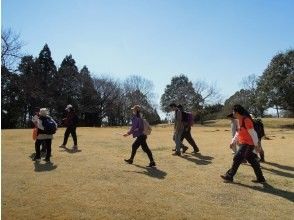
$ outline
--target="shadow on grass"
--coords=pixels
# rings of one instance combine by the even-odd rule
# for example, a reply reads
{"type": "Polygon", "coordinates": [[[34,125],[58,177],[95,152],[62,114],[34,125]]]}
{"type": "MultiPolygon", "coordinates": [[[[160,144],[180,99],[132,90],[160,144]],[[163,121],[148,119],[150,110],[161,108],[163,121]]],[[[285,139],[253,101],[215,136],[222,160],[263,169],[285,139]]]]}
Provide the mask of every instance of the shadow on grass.
{"type": "Polygon", "coordinates": [[[294,167],[282,165],[276,163],[270,162],[266,162],[268,161],[264,162],[264,164],[266,164],[277,167],[277,168],[291,171],[294,171],[294,167]]]}
{"type": "Polygon", "coordinates": [[[83,150],[75,150],[71,148],[63,147],[58,148],[63,152],[71,153],[71,154],[80,152],[83,150]]]}
{"type": "Polygon", "coordinates": [[[233,182],[232,184],[233,184],[248,188],[262,192],[270,194],[284,198],[292,202],[294,202],[294,193],[289,191],[283,190],[276,188],[275,188],[271,185],[267,183],[263,183],[262,186],[254,186],[248,185],[241,183],[237,183],[233,182]]]}
{"type": "Polygon", "coordinates": [[[294,174],[282,171],[277,170],[272,168],[267,168],[262,166],[260,167],[264,170],[266,170],[278,175],[291,178],[294,178],[294,174]]]}
{"type": "Polygon", "coordinates": [[[201,154],[202,153],[198,153],[194,154],[183,154],[182,158],[195,163],[198,165],[207,165],[213,163],[210,161],[214,159],[214,158],[210,156],[206,156],[201,154]]]}
{"type": "Polygon", "coordinates": [[[143,171],[125,171],[128,172],[133,172],[146,175],[151,177],[159,179],[163,179],[165,178],[167,174],[166,172],[161,170],[156,167],[149,168],[142,166],[134,164],[133,165],[139,168],[144,169],[143,171]]]}
{"type": "Polygon", "coordinates": [[[34,163],[35,169],[34,171],[37,172],[51,171],[56,169],[57,167],[57,165],[53,165],[53,163],[51,162],[43,164],[43,163],[41,164],[40,162],[36,162],[34,163]]]}

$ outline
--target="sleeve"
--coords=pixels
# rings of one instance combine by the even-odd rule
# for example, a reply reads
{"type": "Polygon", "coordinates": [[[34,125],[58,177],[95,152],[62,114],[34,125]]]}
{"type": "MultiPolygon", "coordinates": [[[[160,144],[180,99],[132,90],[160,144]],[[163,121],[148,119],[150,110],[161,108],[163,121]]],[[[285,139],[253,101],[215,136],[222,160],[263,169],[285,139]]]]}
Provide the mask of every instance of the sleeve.
{"type": "Polygon", "coordinates": [[[128,132],[129,135],[134,133],[135,130],[138,126],[138,120],[137,120],[134,118],[132,118],[132,125],[129,131],[128,132]]]}
{"type": "Polygon", "coordinates": [[[248,133],[249,133],[253,141],[254,145],[254,146],[258,146],[258,137],[256,131],[252,128],[253,129],[248,129],[248,133]]]}

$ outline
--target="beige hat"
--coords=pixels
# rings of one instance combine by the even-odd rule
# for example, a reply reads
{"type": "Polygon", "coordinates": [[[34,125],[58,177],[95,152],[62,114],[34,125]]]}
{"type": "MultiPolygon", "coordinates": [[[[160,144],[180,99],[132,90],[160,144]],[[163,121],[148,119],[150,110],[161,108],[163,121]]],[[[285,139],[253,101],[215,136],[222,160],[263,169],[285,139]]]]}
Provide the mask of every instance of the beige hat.
{"type": "Polygon", "coordinates": [[[47,108],[41,108],[39,114],[41,116],[48,116],[49,114],[49,112],[47,108]]]}
{"type": "Polygon", "coordinates": [[[130,109],[135,110],[140,110],[141,109],[140,105],[135,105],[130,109]]]}

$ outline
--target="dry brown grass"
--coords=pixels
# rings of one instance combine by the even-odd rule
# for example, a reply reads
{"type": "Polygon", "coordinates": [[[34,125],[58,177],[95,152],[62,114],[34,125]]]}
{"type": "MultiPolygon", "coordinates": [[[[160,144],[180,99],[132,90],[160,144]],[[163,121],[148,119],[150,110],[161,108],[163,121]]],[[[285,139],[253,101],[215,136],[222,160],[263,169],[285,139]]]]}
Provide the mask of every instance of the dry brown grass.
{"type": "Polygon", "coordinates": [[[2,130],[2,219],[153,219],[293,219],[294,185],[293,147],[294,139],[294,130],[267,129],[267,133],[271,140],[263,140],[267,163],[263,164],[263,172],[269,184],[264,185],[250,183],[254,176],[252,168],[246,165],[241,165],[235,179],[235,184],[223,183],[219,176],[231,166],[232,156],[228,146],[230,134],[229,128],[221,127],[200,127],[196,126],[192,131],[201,151],[201,155],[195,156],[191,155],[191,146],[183,158],[171,156],[171,149],[174,145],[171,139],[172,127],[155,127],[148,141],[158,165],[156,169],[147,169],[148,159],[140,148],[132,165],[125,164],[123,159],[129,157],[130,149],[133,139],[120,137],[115,132],[123,133],[127,128],[78,128],[78,138],[81,152],[71,153],[58,148],[62,141],[64,129],[59,129],[53,141],[52,165],[46,165],[43,161],[39,164],[33,163],[29,157],[34,151],[33,143],[30,129],[10,130],[2,130]]]}

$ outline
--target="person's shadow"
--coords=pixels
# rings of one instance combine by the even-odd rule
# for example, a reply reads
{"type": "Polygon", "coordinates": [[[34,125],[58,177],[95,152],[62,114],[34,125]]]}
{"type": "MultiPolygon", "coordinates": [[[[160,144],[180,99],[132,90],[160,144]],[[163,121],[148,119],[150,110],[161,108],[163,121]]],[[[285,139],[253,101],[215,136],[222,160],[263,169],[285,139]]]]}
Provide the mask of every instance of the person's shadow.
{"type": "Polygon", "coordinates": [[[57,167],[57,165],[53,165],[53,163],[52,162],[48,162],[44,164],[37,161],[35,161],[34,166],[35,166],[35,170],[33,171],[38,172],[51,171],[56,169],[57,167]]]}
{"type": "Polygon", "coordinates": [[[152,167],[150,168],[134,164],[133,165],[139,168],[144,169],[143,171],[125,171],[128,172],[133,172],[146,175],[151,177],[159,179],[163,179],[165,178],[167,174],[166,172],[161,170],[156,167],[152,167]]]}
{"type": "Polygon", "coordinates": [[[198,165],[207,165],[213,163],[210,161],[214,159],[214,158],[210,156],[206,156],[201,154],[202,153],[198,153],[194,154],[183,154],[182,158],[186,159],[187,160],[193,162],[198,165]]]}
{"type": "Polygon", "coordinates": [[[294,167],[282,165],[276,163],[270,162],[269,162],[266,161],[262,163],[266,164],[277,167],[277,168],[285,170],[292,171],[294,172],[294,167]]]}
{"type": "Polygon", "coordinates": [[[267,183],[263,183],[261,187],[259,186],[252,186],[241,183],[235,182],[233,182],[233,184],[248,188],[262,192],[270,194],[284,198],[292,202],[294,202],[294,192],[283,190],[276,188],[275,188],[271,185],[267,183]]]}
{"type": "Polygon", "coordinates": [[[62,150],[68,153],[72,153],[71,154],[80,152],[83,150],[75,150],[71,148],[64,147],[60,147],[61,152],[62,150]]]}

